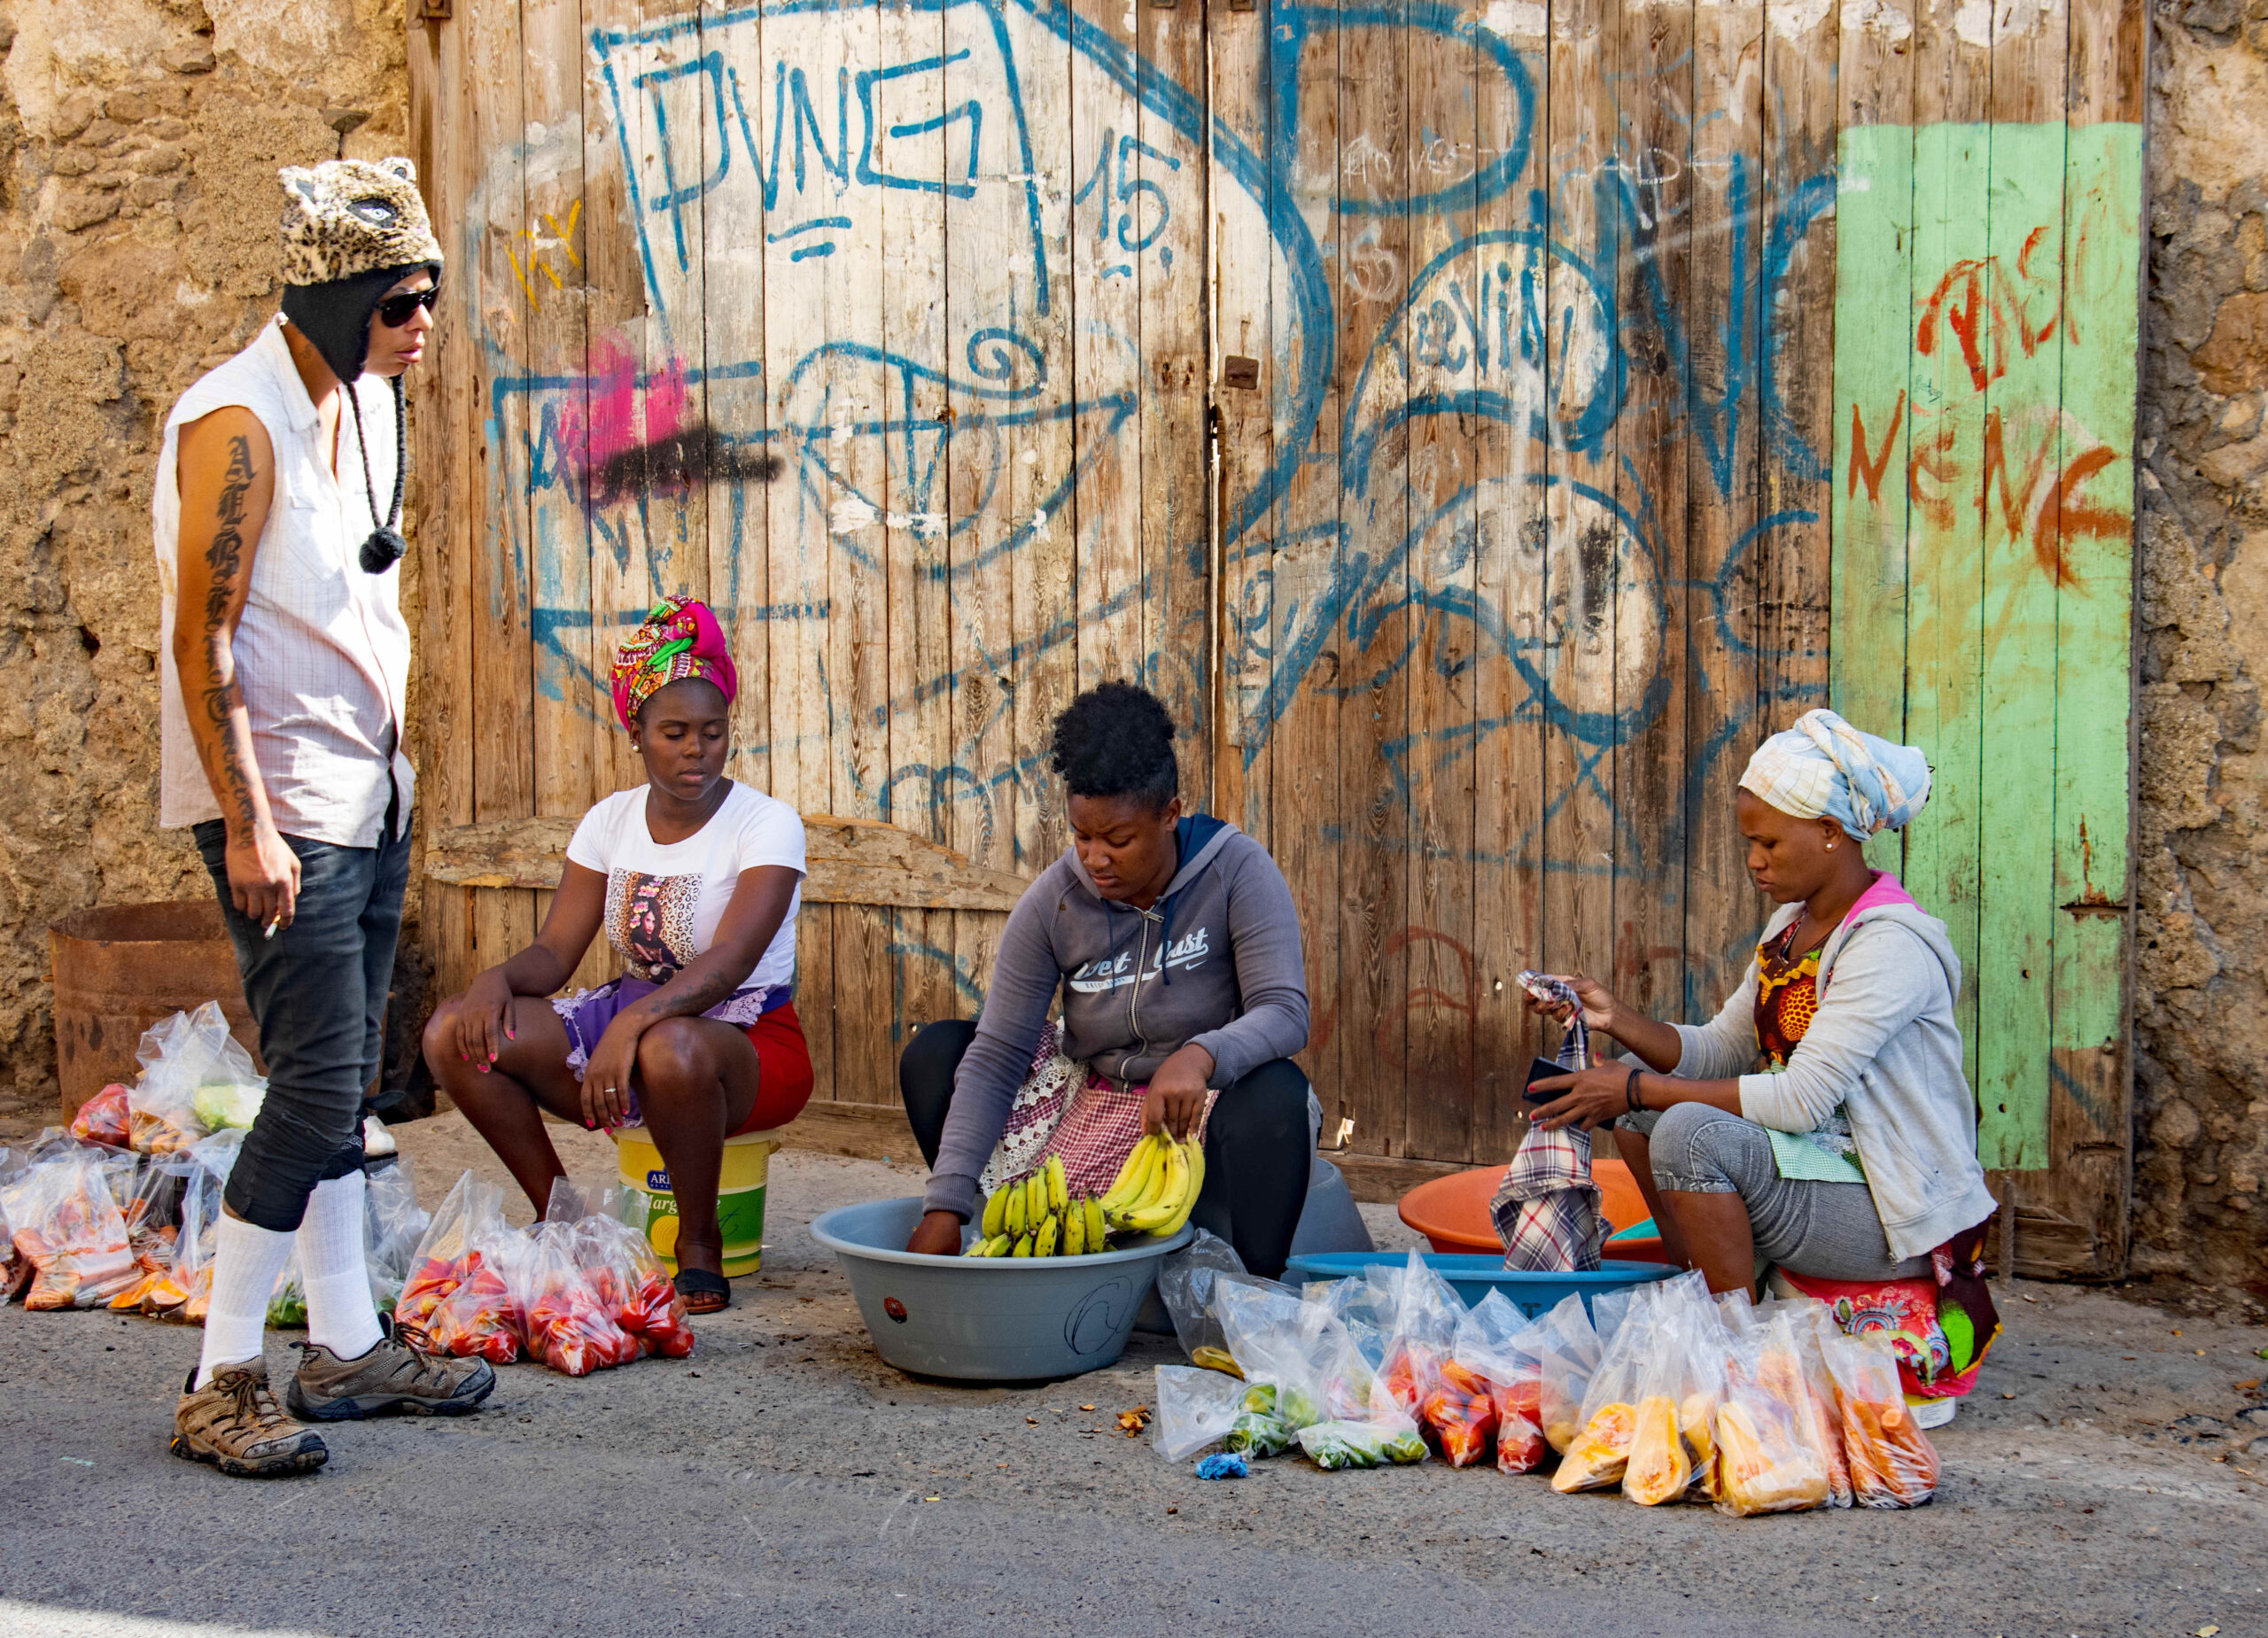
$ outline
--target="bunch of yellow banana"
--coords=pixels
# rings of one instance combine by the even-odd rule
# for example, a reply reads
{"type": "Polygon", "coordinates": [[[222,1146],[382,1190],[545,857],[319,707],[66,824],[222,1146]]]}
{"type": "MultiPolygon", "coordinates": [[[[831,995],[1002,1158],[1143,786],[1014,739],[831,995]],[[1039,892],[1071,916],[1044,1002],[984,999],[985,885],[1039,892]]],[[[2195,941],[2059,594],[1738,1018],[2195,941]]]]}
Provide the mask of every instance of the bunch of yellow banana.
{"type": "Polygon", "coordinates": [[[980,1232],[963,1254],[974,1257],[1043,1257],[1089,1255],[1107,1249],[1107,1226],[1100,1203],[1092,1198],[1074,1199],[1068,1195],[1065,1169],[1060,1157],[1051,1155],[1043,1168],[1005,1185],[988,1199],[980,1220],[980,1232]]]}
{"type": "Polygon", "coordinates": [[[1203,1150],[1195,1141],[1180,1142],[1163,1133],[1144,1137],[1132,1151],[1114,1184],[1100,1202],[1106,1223],[1112,1229],[1164,1238],[1177,1232],[1184,1224],[1202,1187],[1204,1170],[1203,1150]]]}

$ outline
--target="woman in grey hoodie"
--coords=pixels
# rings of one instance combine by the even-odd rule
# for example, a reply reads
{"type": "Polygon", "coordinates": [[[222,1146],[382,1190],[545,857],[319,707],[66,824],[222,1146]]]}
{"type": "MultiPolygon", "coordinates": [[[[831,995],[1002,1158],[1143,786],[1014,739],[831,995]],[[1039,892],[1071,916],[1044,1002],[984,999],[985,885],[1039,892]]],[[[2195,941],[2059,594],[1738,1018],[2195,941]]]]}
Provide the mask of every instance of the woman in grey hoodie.
{"type": "MultiPolygon", "coordinates": [[[[1079,695],[1054,723],[1052,766],[1064,780],[1074,843],[1027,889],[1006,926],[980,1018],[930,1023],[905,1049],[899,1075],[909,1120],[932,1173],[909,1252],[954,1254],[980,1200],[979,1178],[1000,1144],[1060,994],[1061,1054],[1080,1067],[1079,1085],[1057,1133],[1083,1135],[1088,1168],[1113,1172],[1143,1131],[1202,1132],[1207,1171],[1192,1221],[1230,1241],[1251,1272],[1280,1276],[1304,1202],[1312,1147],[1307,1076],[1288,1059],[1306,1044],[1309,1017],[1300,929],[1288,884],[1264,848],[1229,823],[1206,816],[1183,817],[1170,716],[1153,695],[1133,684],[1110,681],[1079,695]]],[[[1029,1169],[1047,1150],[1027,1154],[1014,1169],[1029,1169]]]]}
{"type": "MultiPolygon", "coordinates": [[[[1860,845],[1876,831],[1902,827],[1928,799],[1930,770],[1921,752],[1860,734],[1831,711],[1815,710],[1760,748],[1742,777],[1736,812],[1754,884],[1779,903],[1738,990],[1708,1024],[1673,1026],[1641,1017],[1589,978],[1572,977],[1586,1024],[1630,1049],[1622,1061],[1534,1083],[1564,1095],[1536,1113],[1546,1126],[1620,1124],[1618,1142],[1650,1199],[1669,1254],[1704,1271],[1713,1292],[1749,1288],[1759,1254],[1791,1273],[1835,1281],[1885,1281],[1937,1272],[1940,1286],[1976,1275],[1983,1226],[1995,1208],[1976,1153],[1977,1120],[1954,1013],[1961,971],[1942,922],[1922,911],[1891,875],[1868,867],[1860,845]]],[[[1574,1008],[1529,1005],[1565,1022],[1574,1008]]]]}

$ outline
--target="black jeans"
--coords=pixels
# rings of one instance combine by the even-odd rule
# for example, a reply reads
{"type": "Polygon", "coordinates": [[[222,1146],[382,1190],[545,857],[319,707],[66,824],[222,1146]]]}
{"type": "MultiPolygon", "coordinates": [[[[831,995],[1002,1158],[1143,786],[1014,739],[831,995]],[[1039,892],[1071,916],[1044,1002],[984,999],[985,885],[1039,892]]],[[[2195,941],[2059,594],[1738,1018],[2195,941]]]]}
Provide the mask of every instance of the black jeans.
{"type": "MultiPolygon", "coordinates": [[[[1206,1176],[1191,1221],[1231,1244],[1248,1271],[1270,1278],[1281,1277],[1303,1207],[1311,1164],[1308,1077],[1291,1060],[1276,1060],[1259,1067],[1219,1092],[1208,1123],[1205,1145],[1206,1176]]],[[[976,1030],[973,1021],[948,1020],[931,1023],[917,1033],[900,1056],[900,1089],[910,1123],[927,1163],[934,1167],[952,1094],[955,1072],[976,1030]]]]}
{"type": "Polygon", "coordinates": [[[227,1205],[243,1220],[281,1233],[297,1230],[316,1184],[346,1176],[363,1163],[361,1120],[364,1094],[381,1067],[384,1021],[408,871],[409,839],[392,836],[395,817],[391,811],[377,847],[350,848],[287,835],[283,838],[301,862],[301,881],[291,923],[268,938],[264,925],[240,913],[231,901],[226,870],[224,824],[210,819],[192,832],[215,886],[240,970],[246,1003],[258,1026],[268,1083],[264,1103],[237,1155],[223,1194],[227,1205]]]}

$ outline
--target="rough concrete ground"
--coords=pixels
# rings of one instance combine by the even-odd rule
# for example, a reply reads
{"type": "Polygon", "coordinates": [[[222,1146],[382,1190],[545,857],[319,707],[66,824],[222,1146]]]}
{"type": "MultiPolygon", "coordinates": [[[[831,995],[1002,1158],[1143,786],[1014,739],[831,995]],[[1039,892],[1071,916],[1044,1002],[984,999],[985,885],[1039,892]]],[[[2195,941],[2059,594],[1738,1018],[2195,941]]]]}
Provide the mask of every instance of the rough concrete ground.
{"type": "MultiPolygon", "coordinates": [[[[1042,1388],[967,1389],[907,1379],[875,1359],[838,1269],[805,1231],[816,1213],[848,1201],[915,1192],[914,1168],[793,1153],[775,1158],[765,1270],[735,1283],[734,1308],[701,1324],[697,1354],[571,1380],[526,1364],[509,1368],[481,1415],[455,1422],[387,1421],[337,1429],[321,1476],[261,1485],[227,1480],[164,1454],[170,1406],[197,1333],[108,1314],[0,1314],[0,1634],[517,1634],[703,1632],[958,1634],[1003,1617],[1025,1632],[1126,1634],[1171,1625],[1230,1632],[1780,1633],[2252,1634],[2268,1629],[2268,1433],[2233,1421],[2259,1391],[2268,1333],[2069,1287],[2021,1285],[1984,1384],[1938,1439],[1946,1476],[1938,1503],[1913,1513],[1824,1512],[1742,1522],[1695,1508],[1638,1510],[1613,1495],[1560,1497],[1542,1479],[1441,1467],[1332,1474],[1279,1458],[1243,1481],[1208,1485],[1111,1430],[1116,1411],[1152,1401],[1150,1368],[1178,1359],[1170,1340],[1139,1336],[1117,1368],[1042,1388]]],[[[485,1153],[452,1115],[401,1130],[429,1205],[485,1153]]],[[[571,1170],[594,1180],[612,1170],[605,1140],[563,1130],[571,1170]]],[[[1409,1243],[1388,1207],[1365,1207],[1382,1244],[1409,1243]]],[[[279,1338],[269,1350],[278,1378],[291,1357],[279,1338]]]]}

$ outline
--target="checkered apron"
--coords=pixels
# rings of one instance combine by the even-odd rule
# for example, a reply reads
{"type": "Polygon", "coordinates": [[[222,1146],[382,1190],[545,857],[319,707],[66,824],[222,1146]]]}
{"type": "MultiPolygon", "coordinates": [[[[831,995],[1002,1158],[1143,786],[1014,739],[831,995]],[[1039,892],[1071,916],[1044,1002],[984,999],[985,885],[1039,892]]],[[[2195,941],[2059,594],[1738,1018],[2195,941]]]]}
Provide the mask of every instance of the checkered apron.
{"type": "MultiPolygon", "coordinates": [[[[1589,1134],[1574,1127],[1549,1131],[1532,1124],[1490,1202],[1491,1215],[1505,1250],[1508,1269],[1559,1272],[1596,1270],[1600,1266],[1607,1226],[1598,1209],[1602,1193],[1591,1175],[1592,1145],[1589,1134]]],[[[1570,1070],[1581,1069],[1589,1063],[1588,1030],[1578,1007],[1554,1060],[1570,1070]]],[[[1564,980],[1533,971],[1522,971],[1516,981],[1540,1002],[1575,1002],[1574,991],[1564,980]]]]}
{"type": "MultiPolygon", "coordinates": [[[[1051,1021],[1043,1028],[1027,1077],[1014,1098],[1004,1134],[980,1175],[980,1185],[989,1196],[1005,1184],[1031,1175],[1053,1154],[1062,1159],[1071,1197],[1099,1196],[1107,1190],[1142,1135],[1142,1111],[1147,1083],[1122,1088],[1061,1053],[1060,1024],[1051,1021]]],[[[1195,1137],[1200,1144],[1217,1091],[1208,1092],[1195,1137]]]]}

